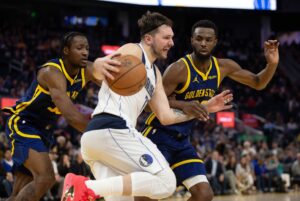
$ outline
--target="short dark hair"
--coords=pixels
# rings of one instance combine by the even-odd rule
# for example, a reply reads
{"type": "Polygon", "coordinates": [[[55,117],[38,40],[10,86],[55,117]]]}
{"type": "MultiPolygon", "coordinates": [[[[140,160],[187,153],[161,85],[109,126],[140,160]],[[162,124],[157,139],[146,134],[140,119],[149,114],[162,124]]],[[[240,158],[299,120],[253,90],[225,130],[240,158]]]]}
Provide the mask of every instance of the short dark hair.
{"type": "Polygon", "coordinates": [[[74,37],[79,36],[86,37],[86,35],[82,33],[78,32],[71,31],[73,32],[68,32],[65,34],[64,35],[62,39],[62,50],[65,47],[70,47],[71,43],[74,38],[74,37]]]}
{"type": "Polygon", "coordinates": [[[197,22],[192,26],[191,35],[193,35],[196,28],[200,27],[209,28],[213,29],[217,38],[218,38],[218,29],[214,22],[213,22],[209,20],[201,20],[197,22]]]}
{"type": "Polygon", "coordinates": [[[165,16],[157,12],[153,12],[147,11],[138,21],[138,25],[140,29],[140,35],[143,36],[148,33],[155,30],[156,29],[160,26],[162,25],[166,25],[172,27],[173,25],[173,24],[172,20],[171,20],[165,16]]]}

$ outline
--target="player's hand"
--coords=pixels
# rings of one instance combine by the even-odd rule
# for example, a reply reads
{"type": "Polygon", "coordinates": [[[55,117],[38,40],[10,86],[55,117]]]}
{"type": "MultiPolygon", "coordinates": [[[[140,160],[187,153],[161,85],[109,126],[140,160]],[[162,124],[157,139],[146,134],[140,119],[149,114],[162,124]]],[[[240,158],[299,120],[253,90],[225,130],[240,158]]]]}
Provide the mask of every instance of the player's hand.
{"type": "Polygon", "coordinates": [[[116,73],[120,72],[119,71],[119,68],[121,64],[119,61],[112,59],[121,55],[118,52],[117,54],[113,54],[108,57],[97,58],[94,62],[93,65],[93,75],[96,79],[101,80],[102,80],[106,77],[111,79],[114,80],[114,76],[111,74],[116,73]]]}
{"type": "Polygon", "coordinates": [[[182,103],[184,104],[182,110],[185,114],[193,116],[202,121],[207,121],[209,119],[209,115],[205,105],[200,104],[199,101],[190,101],[182,103]]]}
{"type": "Polygon", "coordinates": [[[267,61],[268,64],[277,66],[279,61],[279,53],[278,49],[279,43],[277,40],[267,40],[269,41],[265,41],[264,46],[264,51],[265,57],[267,61]]]}
{"type": "Polygon", "coordinates": [[[213,97],[207,101],[206,105],[208,112],[212,113],[220,111],[225,110],[232,108],[232,105],[227,103],[230,103],[233,99],[233,94],[229,91],[231,90],[226,90],[221,93],[213,97]]]}

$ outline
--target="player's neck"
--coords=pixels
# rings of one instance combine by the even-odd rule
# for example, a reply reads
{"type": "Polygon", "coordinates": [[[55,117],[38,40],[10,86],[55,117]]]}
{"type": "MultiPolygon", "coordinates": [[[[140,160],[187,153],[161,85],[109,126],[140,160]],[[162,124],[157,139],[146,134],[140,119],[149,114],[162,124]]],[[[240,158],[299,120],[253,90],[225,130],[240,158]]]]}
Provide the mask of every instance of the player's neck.
{"type": "Polygon", "coordinates": [[[193,63],[197,69],[199,69],[201,72],[206,73],[210,66],[211,62],[211,57],[205,58],[201,58],[197,57],[195,53],[193,52],[191,55],[191,56],[193,63]]]}
{"type": "Polygon", "coordinates": [[[68,60],[64,59],[63,60],[64,66],[68,74],[71,78],[74,78],[78,73],[78,72],[80,69],[71,64],[68,60]]]}

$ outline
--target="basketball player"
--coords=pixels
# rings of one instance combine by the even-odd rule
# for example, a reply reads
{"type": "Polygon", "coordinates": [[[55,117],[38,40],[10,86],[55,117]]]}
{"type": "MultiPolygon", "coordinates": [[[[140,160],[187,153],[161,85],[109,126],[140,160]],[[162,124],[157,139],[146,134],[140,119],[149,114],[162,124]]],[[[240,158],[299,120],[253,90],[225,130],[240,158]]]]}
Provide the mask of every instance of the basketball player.
{"type": "MultiPolygon", "coordinates": [[[[82,132],[86,128],[88,121],[83,114],[79,113],[72,102],[77,96],[79,92],[89,80],[98,81],[92,77],[92,63],[87,61],[89,53],[89,47],[87,39],[83,34],[76,32],[71,32],[64,35],[62,47],[63,47],[62,58],[53,59],[38,68],[36,80],[35,78],[30,87],[22,98],[18,101],[14,107],[2,109],[12,114],[7,122],[6,133],[11,149],[14,165],[14,170],[15,178],[12,195],[7,199],[10,201],[38,201],[55,182],[54,171],[48,153],[50,146],[54,143],[53,128],[56,123],[57,118],[62,114],[70,125],[82,132]]],[[[106,68],[110,68],[110,65],[120,65],[120,63],[106,58],[96,65],[106,68]]]]}
{"type": "MultiPolygon", "coordinates": [[[[273,76],[279,62],[278,45],[278,41],[266,41],[264,45],[264,51],[267,64],[265,68],[259,73],[255,74],[245,69],[241,68],[239,64],[230,59],[220,59],[212,56],[212,52],[217,43],[217,37],[218,33],[216,25],[212,22],[208,20],[201,20],[194,24],[192,28],[191,44],[193,49],[192,53],[185,56],[169,66],[163,77],[164,88],[167,96],[175,95],[175,99],[169,99],[170,106],[181,110],[188,115],[197,115],[199,105],[199,101],[203,103],[214,96],[221,82],[226,76],[240,83],[251,87],[257,90],[261,90],[267,85],[273,76]]],[[[146,127],[143,132],[143,135],[151,139],[158,147],[169,163],[177,178],[177,184],[183,184],[190,192],[192,196],[187,200],[192,201],[210,201],[213,197],[213,193],[206,177],[205,167],[203,162],[197,155],[193,147],[190,143],[188,137],[190,135],[194,120],[169,126],[162,125],[153,112],[145,121],[146,127]]],[[[135,200],[150,200],[148,198],[135,200]]]]}
{"type": "MultiPolygon", "coordinates": [[[[133,196],[145,196],[154,199],[161,199],[172,195],[176,187],[176,181],[175,176],[164,157],[153,143],[148,139],[144,137],[135,129],[137,118],[148,103],[163,125],[172,124],[190,120],[193,116],[174,111],[170,108],[167,97],[164,91],[160,72],[153,63],[157,59],[165,59],[170,48],[174,45],[173,40],[172,21],[166,17],[158,13],[153,13],[147,12],[138,22],[141,34],[141,42],[138,44],[127,44],[121,47],[117,52],[123,55],[134,55],[141,59],[145,66],[147,73],[147,81],[145,86],[138,92],[131,96],[122,96],[114,93],[104,81],[99,92],[99,101],[93,113],[93,117],[81,139],[81,149],[84,160],[89,164],[96,180],[89,180],[84,177],[72,174],[68,174],[65,179],[63,195],[61,200],[72,200],[76,201],[83,200],[94,200],[97,194],[105,197],[106,201],[114,200],[119,201],[126,200],[133,196]]],[[[207,102],[206,107],[209,112],[213,112],[230,108],[230,105],[225,105],[226,102],[232,100],[232,95],[226,91],[207,102]]],[[[99,79],[104,79],[103,73],[99,70],[96,77],[99,79]]],[[[99,62],[96,59],[95,66],[99,62]]]]}

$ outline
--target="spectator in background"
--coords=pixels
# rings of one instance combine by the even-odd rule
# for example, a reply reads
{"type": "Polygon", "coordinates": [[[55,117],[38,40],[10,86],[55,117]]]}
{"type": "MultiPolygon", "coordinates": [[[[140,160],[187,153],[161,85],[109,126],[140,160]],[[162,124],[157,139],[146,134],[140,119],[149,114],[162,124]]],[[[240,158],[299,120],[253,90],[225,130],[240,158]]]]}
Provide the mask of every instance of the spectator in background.
{"type": "Polygon", "coordinates": [[[300,152],[298,153],[297,154],[297,158],[294,162],[292,166],[292,183],[298,187],[300,184],[300,152]]]}
{"type": "Polygon", "coordinates": [[[58,171],[60,176],[65,177],[67,173],[71,172],[71,161],[69,155],[65,154],[63,154],[60,159],[58,165],[58,171]]]}
{"type": "Polygon", "coordinates": [[[222,163],[219,162],[219,156],[220,158],[218,151],[213,151],[210,159],[209,159],[205,162],[205,166],[207,173],[207,177],[210,183],[215,194],[217,195],[222,193],[224,189],[223,187],[224,179],[224,171],[222,163]]]}
{"type": "Polygon", "coordinates": [[[242,193],[247,194],[251,193],[252,188],[254,183],[254,179],[252,173],[249,156],[247,153],[243,153],[243,154],[236,168],[236,170],[237,184],[239,189],[242,193]]]}
{"type": "Polygon", "coordinates": [[[281,191],[285,191],[284,183],[281,177],[279,170],[279,166],[280,164],[277,155],[276,155],[272,152],[267,155],[265,165],[266,163],[266,168],[268,176],[269,187],[276,187],[276,191],[283,192],[281,191]]]}
{"type": "Polygon", "coordinates": [[[83,160],[82,155],[80,151],[81,150],[78,150],[75,155],[75,159],[73,163],[71,164],[70,168],[70,172],[75,173],[73,174],[81,175],[87,177],[91,177],[91,171],[89,167],[83,160]]]}
{"type": "Polygon", "coordinates": [[[268,189],[266,191],[266,183],[269,178],[268,177],[266,173],[266,167],[264,161],[264,159],[261,155],[254,164],[254,169],[256,180],[256,184],[258,191],[263,192],[270,191],[270,187],[271,186],[267,185],[268,189]]]}
{"type": "Polygon", "coordinates": [[[5,150],[4,154],[4,158],[2,160],[2,164],[5,171],[8,172],[12,173],[12,170],[14,162],[12,159],[11,151],[8,149],[6,150],[5,150]]]}
{"type": "Polygon", "coordinates": [[[229,186],[230,188],[230,192],[236,194],[240,194],[240,192],[237,188],[237,182],[235,174],[237,162],[236,157],[234,153],[231,153],[229,156],[228,161],[225,167],[225,180],[228,181],[229,186]]]}

